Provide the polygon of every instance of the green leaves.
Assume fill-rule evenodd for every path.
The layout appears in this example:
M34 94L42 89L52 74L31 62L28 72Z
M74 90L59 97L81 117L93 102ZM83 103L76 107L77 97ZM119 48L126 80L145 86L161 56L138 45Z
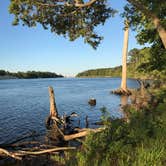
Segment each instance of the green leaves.
M41 0L36 1L32 0L11 0L11 5L10 3L9 9L10 13L16 15L12 25L17 25L20 23L29 27L37 26L38 23L42 25L44 29L49 29L53 33L67 37L71 41L73 41L80 37L84 37L84 42L90 44L95 50L97 47L103 38L103 37L99 36L95 31L95 27L99 25L104 25L105 21L110 17L115 16L113 15L117 12L110 7L109 7L106 0L102 0L94 2L91 6L81 7L77 7L74 5L72 0L67 0L63 2L60 2L52 0L43 1Z
M162 0L160 2L160 3L156 0L132 0L128 0L129 3L124 7L124 11L122 15L122 17L127 18L130 24L130 27L138 32L137 36L136 36L139 43L139 44L152 43L159 39L159 36L157 31L153 23L153 19L157 17L160 21L162 26L166 28L165 23L166 25L166 18L165 20L166 10L166 1Z

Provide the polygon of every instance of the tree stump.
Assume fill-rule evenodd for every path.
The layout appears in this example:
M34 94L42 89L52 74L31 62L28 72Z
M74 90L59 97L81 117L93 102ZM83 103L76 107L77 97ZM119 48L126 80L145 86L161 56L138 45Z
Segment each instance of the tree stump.
M49 87L49 91L50 101L50 116L52 117L55 116L53 117L58 117L58 113L55 101L54 91L52 87Z
M88 105L95 106L96 104L96 99L92 98L90 99L89 99L88 103L90 104Z

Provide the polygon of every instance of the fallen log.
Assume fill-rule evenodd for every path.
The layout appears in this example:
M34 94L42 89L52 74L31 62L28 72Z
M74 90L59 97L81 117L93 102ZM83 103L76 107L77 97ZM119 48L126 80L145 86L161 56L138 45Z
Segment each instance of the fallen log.
M91 132L97 133L102 131L106 128L101 128L93 129L83 128L85 129L80 129L80 132L75 134L65 135L64 134L64 139L65 141L69 141L74 139L87 136L89 133L90 135L90 131Z

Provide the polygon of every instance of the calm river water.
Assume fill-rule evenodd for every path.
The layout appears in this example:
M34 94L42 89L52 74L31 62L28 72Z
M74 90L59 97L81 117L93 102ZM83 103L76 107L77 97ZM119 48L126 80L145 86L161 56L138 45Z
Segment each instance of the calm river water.
M80 122L81 127L85 127L85 118L87 114L91 123L99 120L101 115L100 109L104 106L106 107L112 117L119 118L123 116L121 112L119 111L120 97L110 93L111 90L117 89L120 85L120 78L92 78L94 79L86 78L58 78L56 79L22 79L4 80L0 80L0 143L7 143L12 141L23 134L25 134L30 131L35 131L38 133L45 133L45 119L49 113L49 101L48 86L52 86L54 88L55 96L56 101L59 114L61 115L65 113L70 114L71 112L75 112L79 114L79 117L75 120L75 124L79 118L81 123ZM137 81L130 79L128 81L128 87L133 88L139 87ZM88 106L88 98L96 98L97 102L96 106Z

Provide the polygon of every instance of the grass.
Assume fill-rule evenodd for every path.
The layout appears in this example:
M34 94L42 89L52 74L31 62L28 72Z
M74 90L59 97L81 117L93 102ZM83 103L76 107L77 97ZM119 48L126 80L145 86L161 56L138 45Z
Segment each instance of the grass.
M109 121L107 120L109 119L107 114L105 108L103 108L103 119L106 123L105 124L106 128L103 132L94 134L90 134L85 140L80 148L76 152L72 153L69 152L65 154L66 156L62 163L65 165L78 166L141 166L159 166L166 165L166 128L166 88L159 90L155 90L153 92L160 102L156 108L153 108L150 104L148 109L143 109L136 111L126 110L130 115L130 123L125 122L121 119L116 119Z

